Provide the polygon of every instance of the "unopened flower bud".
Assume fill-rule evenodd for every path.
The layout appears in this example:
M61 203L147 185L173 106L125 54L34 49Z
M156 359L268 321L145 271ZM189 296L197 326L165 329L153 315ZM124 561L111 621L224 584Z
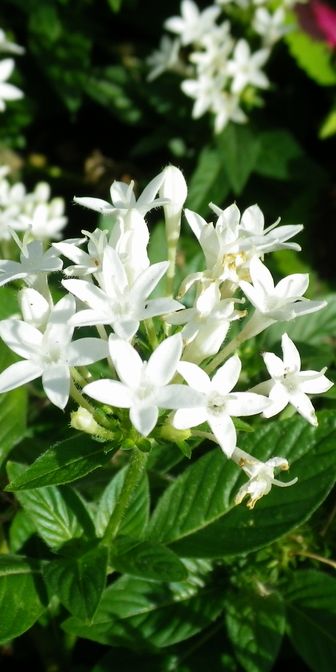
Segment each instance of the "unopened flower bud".
M71 413L71 426L75 429L95 436L100 435L101 428L98 424L94 419L91 413L86 409L80 406L77 411Z
M187 184L181 171L176 166L168 165L163 172L164 177L162 185L160 189L160 197L170 201L164 207L166 222L166 232L168 244L172 243L176 245L180 232L181 215L183 207L187 197Z

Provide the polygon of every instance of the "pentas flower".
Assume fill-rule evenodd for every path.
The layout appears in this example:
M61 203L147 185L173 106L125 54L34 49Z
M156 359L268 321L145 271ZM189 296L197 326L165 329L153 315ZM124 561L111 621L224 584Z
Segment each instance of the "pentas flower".
M287 487L295 484L298 479L296 478L288 482L284 482L280 481L274 477L274 470L288 471L289 467L288 462L285 458L278 457L274 457L268 460L264 463L240 449L236 447L231 459L237 463L249 477L249 481L240 488L235 498L235 503L240 504L246 496L250 498L247 504L248 508L253 509L257 501L262 497L270 492L272 485L280 487Z
M218 7L212 6L200 11L195 3L191 0L182 0L181 7L181 16L175 16L170 18L164 23L167 30L179 35L182 45L185 46L197 41L205 34L211 31L220 12Z
M252 284L242 280L239 284L245 295L256 309L254 314L244 328L244 338L255 336L267 327L278 321L286 321L291 320L299 316L312 313L326 306L326 301L311 301L302 296L309 286L309 274L292 274L284 278L275 286L271 273L256 256L250 263L250 272Z
M170 315L165 318L168 323L176 325L183 324L185 325L181 333L187 346L184 353L184 358L190 361L201 361L206 357L217 353L228 331L231 322L242 317L245 313L240 312L235 310L234 301L230 299L221 299L220 291L217 283L211 283L208 287L203 290L196 300L193 308L188 308Z
M61 232L67 223L67 217L64 216L64 202L62 198L54 198L49 203L41 202L35 206L30 214L22 214L19 219L19 220L24 226L26 230L30 231L32 238L40 240L58 240L61 236Z
M192 408L181 408L175 413L172 425L178 429L186 429L207 422L225 454L230 458L236 446L237 436L235 427L231 416L247 416L260 413L265 410L270 403L267 397L249 392L232 392L238 381L241 370L241 362L238 356L232 356L218 370L212 379L196 364L184 361L179 363L177 370L191 387L202 395L200 404Z
M0 392L7 392L34 380L42 376L42 384L47 396L52 403L61 409L65 407L69 397L71 376L70 367L87 365L107 357L107 343L99 338L85 338L72 342L73 329L69 324L71 318L75 312L75 301L72 296L66 295L55 305L51 311L44 333L32 325L21 320L11 318L0 322L0 335L7 346L24 360L11 365L0 374Z
M118 255L112 247L105 247L101 275L101 288L86 280L64 280L62 285L84 303L88 305L88 309L79 311L72 319L72 325L77 326L102 325L111 325L118 336L127 340L133 337L139 327L140 321L154 316L161 315L182 308L182 304L172 299L166 298L149 300L148 298L168 268L168 262L160 262L149 267L138 277L134 284L130 285L123 265Z
M249 269L251 258L255 256L263 256L265 253L282 249L301 250L298 244L287 241L302 230L302 225L289 225L277 227L279 220L264 230L264 216L260 209L257 205L250 206L241 214L235 203L223 210L211 203L210 207L218 216L216 224L208 223L201 216L194 212L186 209L185 214L190 227L199 241L205 256L206 270L190 278L191 283L204 277L215 279L222 281L228 280L234 283L238 283L240 279L249 279ZM189 288L190 284L188 277L183 284L183 288Z
M161 39L159 48L150 55L147 59L147 63L151 70L147 78L150 82L166 71L179 70L181 65L179 54L180 42L176 39L172 39L165 35Z
M241 38L237 43L233 53L233 58L227 63L227 73L233 78L231 88L233 93L241 93L245 87L250 84L258 88L267 88L269 85L269 81L265 74L262 72L261 67L265 64L269 57L270 53L269 49L261 49L252 54L248 42Z
M174 409L192 406L199 403L199 394L184 385L176 384L169 384L176 371L177 365L181 357L183 344L181 334L176 334L163 341L154 351L147 362L143 362L137 351L130 344L111 335L109 339L109 350L111 359L121 381L105 379L90 383L84 387L83 392L100 402L114 407L130 409L130 420L133 425L142 435L147 436L154 428L157 423L159 415L159 408L168 409Z
M308 394L319 394L328 391L334 383L324 375L326 367L319 372L313 370L301 371L301 362L299 353L295 345L286 333L282 335L282 344L283 360L274 354L268 352L264 353L263 357L271 378L252 389L263 394L268 394L272 404L263 412L263 416L269 418L280 412L289 404L312 425L316 427L318 423L315 411Z
M42 273L43 274L58 271L62 269L63 263L59 258L57 251L50 247L46 252L41 241L35 240L28 242L29 234L25 236L22 243L13 230L12 235L21 251L20 256L20 262L9 260L0 260L0 286L17 279L24 279L28 284L33 285L36 281L37 276Z

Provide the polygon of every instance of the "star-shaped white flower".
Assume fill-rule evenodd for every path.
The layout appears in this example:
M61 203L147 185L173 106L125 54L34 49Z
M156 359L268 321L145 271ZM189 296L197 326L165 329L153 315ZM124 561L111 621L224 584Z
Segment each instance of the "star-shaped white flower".
M69 322L75 311L75 299L71 296L66 294L51 310L48 322L44 333L32 325L20 320L11 318L0 322L0 335L7 346L24 359L11 365L0 374L0 392L7 392L34 380L42 376L42 382L46 395L54 405L63 409L68 401L70 389L70 367L87 365L107 357L107 343L99 338L84 338L72 342L73 328L69 327Z
M35 280L35 276L42 274L58 271L62 269L63 263L59 258L57 251L50 247L46 252L41 241L35 240L28 243L26 242L27 236L21 242L13 230L11 233L21 251L20 256L20 262L9 260L0 260L0 286L4 285L14 280L21 279L27 280L28 284L33 284Z
M13 59L8 58L0 61L0 111L4 111L6 107L5 101L9 101L21 99L23 96L23 92L17 87L11 84L6 81L11 76L14 69L15 63Z
M18 220L24 224L25 229L30 231L32 238L40 240L56 240L60 238L62 229L66 226L67 221L67 217L64 216L64 200L58 197L51 200L49 203L45 202L40 202L35 205L29 214L22 214Z
M152 53L147 59L147 64L151 69L147 77L148 81L152 81L161 75L163 72L178 69L180 65L179 52L180 44L177 39L172 39L165 35L161 39L159 48Z
M121 381L106 379L93 382L85 386L83 392L102 403L117 407L130 409L130 419L133 425L142 435L147 436L153 429L157 423L160 408L167 409L174 409L194 405L199 402L199 395L185 385L175 384L169 384L176 371L182 352L182 338L179 333L163 341L156 349L147 362L143 362L137 351L128 343L112 335L109 339L109 346L110 356Z
M110 324L118 336L127 340L133 337L139 326L140 321L155 316L161 315L182 308L182 304L172 299L166 298L149 300L148 298L168 268L168 262L161 262L152 265L141 274L131 286L129 283L126 272L119 256L113 248L109 246L104 249L100 287L86 280L64 280L63 285L72 293L84 303L88 305L88 309L79 311L72 320L72 326L86 326L102 324Z
M272 403L263 413L263 417L271 417L282 411L289 403L311 424L315 426L318 424L314 408L308 394L314 395L328 391L334 384L324 375L326 367L319 372L313 370L301 371L301 362L299 353L295 345L286 333L282 337L283 360L274 354L269 352L264 353L263 357L271 379L256 386L252 389L263 394L268 394Z
M269 85L269 80L261 69L268 59L270 53L269 49L261 49L252 54L248 42L241 38L237 43L233 54L233 58L227 63L227 73L233 78L231 87L232 93L239 94L249 84L259 88L267 88Z
M326 301L309 300L302 296L309 286L309 274L292 274L284 278L275 286L271 273L263 263L255 256L250 263L250 274L253 285L241 279L239 285L256 310L244 328L246 332L245 338L255 336L267 327L278 321L288 321L300 316L314 312L326 306Z
M195 3L191 0L182 0L181 5L181 16L174 16L165 21L165 28L170 31L179 35L182 45L187 45L198 41L202 35L209 33L213 28L220 11L218 7L212 6L200 11Z
M200 367L193 363L183 361L179 363L177 370L191 387L202 394L202 402L198 407L180 409L174 414L173 425L178 429L186 429L207 422L225 454L230 458L235 448L237 439L236 430L231 416L247 416L262 413L270 403L267 397L249 392L232 392L239 379L241 368L241 362L238 356L232 356L218 370L212 380Z

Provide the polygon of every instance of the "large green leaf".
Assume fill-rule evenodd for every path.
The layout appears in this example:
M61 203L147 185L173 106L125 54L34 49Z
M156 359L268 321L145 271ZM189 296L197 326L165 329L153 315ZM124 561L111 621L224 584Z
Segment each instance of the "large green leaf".
M260 141L255 131L249 126L230 123L217 138L218 145L222 164L224 168L229 182L235 194L239 195L244 188L251 174L255 169L260 149Z
M307 519L325 498L335 482L336 453L334 443L336 420L335 414L325 412L320 415L320 425L315 429L298 416L290 420L269 422L263 427L250 434L243 434L240 440L240 448L262 460L278 455L287 458L291 466L291 477L298 476L298 482L287 489L273 487L271 492L260 501L252 511L242 505L234 506L234 496L246 479L237 466L229 462L219 449L212 450L189 467L166 491L155 509L149 528L149 537L157 542L172 545L173 550L184 557L215 557L249 552L276 539Z
M102 444L95 441L86 435L76 435L76 436L57 443L51 447L44 453L29 467L17 478L6 487L6 490L12 491L39 488L43 486L64 484L74 481L84 476L105 464L109 459L113 451L117 449L109 444Z
M44 575L48 589L51 595L56 594L63 605L75 616L84 621L90 620L93 616L97 608L105 586L106 578L108 555L108 551L106 547L96 547L75 558L69 558L56 560L45 565L44 570Z
M285 611L282 598L276 593L264 596L251 593L247 594L231 594L226 602L225 618L229 636L233 644L236 657L246 672L267 672L272 669L280 648L285 628Z
M72 540L81 538L83 535L92 536L94 530L92 522L82 500L73 489L67 486L60 487L48 486L34 490L20 491L16 495L21 505L35 526L38 533L48 546L55 549ZM7 467L9 476L14 478L20 474L25 467L14 463L8 463Z
M197 167L192 176L189 185L187 204L188 209L194 210L203 215L206 215L208 211L208 205L211 201L221 205L229 192L229 185L223 165L223 161L219 151L209 147L204 147L199 156Z
M141 647L152 645L159 648L171 645L189 638L209 625L223 609L223 594L215 587L208 587L200 578L197 585L186 582L163 585L132 577L124 576L107 588L96 613L91 628L75 619L69 619L64 625L66 631L105 644L115 645L122 644L136 644Z
M4 394L0 394L0 467L11 450L25 435L26 431L27 401L27 390L23 387ZM0 344L0 371L2 371L14 362L14 358L6 346Z
M149 488L147 476L144 474L138 484L124 517L121 522L119 529L119 534L124 535L138 539L143 536L148 521L150 500L149 499ZM104 491L99 502L95 523L97 536L102 537L121 492L128 467L127 466L120 470L108 485Z
M31 627L41 615L45 608L45 597L40 572L37 565L23 557L11 555L0 555L0 645L20 635Z
M315 570L300 570L293 575L285 590L284 596L286 601L287 613L288 633L294 647L310 668L315 672L333 672L336 668L336 578Z
M336 71L333 62L333 56L332 49L323 41L318 41L310 36L305 32L296 31L290 33L285 37L290 51L300 67L314 80L321 85L330 86L336 84Z
M125 537L120 537L113 542L111 549L110 563L117 571L146 579L150 579L163 582L180 581L187 577L187 571L185 566L174 552L164 546L146 541L138 541Z
M304 179L305 175L303 171L303 163L307 158L294 137L287 131L283 129L274 129L260 133L260 150L257 163L255 167L255 172L264 176L281 180L295 179L295 181Z

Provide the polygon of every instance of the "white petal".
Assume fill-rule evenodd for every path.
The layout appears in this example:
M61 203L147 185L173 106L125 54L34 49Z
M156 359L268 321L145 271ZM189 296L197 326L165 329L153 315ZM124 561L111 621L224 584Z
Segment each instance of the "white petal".
M309 274L292 274L282 279L277 285L274 292L277 297L285 299L295 298L300 297L304 294L308 287L309 283Z
M316 394L323 393L327 391L332 387L334 383L327 378L321 371L320 375L318 372L308 370L297 374L298 384L299 390L305 393L312 394Z
M0 81L2 82L8 79L11 75L13 71L15 65L15 61L11 58L7 58L0 61Z
M52 403L63 410L69 398L70 386L70 371L68 366L60 365L53 365L44 370L42 377L42 383L46 394Z
M98 312L105 312L106 307L109 307L109 300L105 292L90 282L85 280L79 280L75 279L73 280L63 280L62 283L66 289L80 299L83 303L87 303L90 307Z
M103 276L102 287L109 296L113 297L117 294L118 295L127 288L128 284L126 272L119 256L115 250L111 246L107 246L104 251L102 266L102 274Z
M289 402L295 407L299 414L305 418L308 422L314 426L317 426L318 422L315 414L315 410L308 396L301 391L297 390L297 391L289 393Z
M84 366L106 358L108 354L108 346L107 342L100 339L87 337L89 338L83 338L72 342L69 346L66 354L67 360L70 366Z
M162 341L153 353L150 358L147 365L147 375L149 379L154 385L161 386L166 385L171 379L175 373L179 361L182 353L183 341L180 332Z
M124 384L135 390L140 384L143 371L143 363L141 358L135 348L125 341L116 337L114 334L109 337L109 347L110 355L119 377Z
M274 290L274 284L272 276L270 272L266 266L262 263L258 257L253 257L250 264L250 272L251 278L256 289L262 293L266 295L273 294Z
M3 371L0 375L0 393L9 391L21 386L41 376L42 372L42 367L30 361L21 361L13 364Z
M107 379L104 379L90 383L83 388L83 392L102 403L121 408L129 408L133 402L131 392L128 387L118 381Z
M208 422L212 431L224 453L230 458L236 447L237 436L234 424L231 418L227 414L217 415L208 414Z
M182 309L184 305L173 299L167 298L160 298L156 299L147 300L146 303L145 308L138 313L139 319L147 319L147 318L166 314L176 310ZM133 299L132 294L131 295L131 299Z
M194 212L188 209L185 209L184 212L189 225L198 240L200 240L201 235L203 228L208 224L201 216Z
M205 408L199 407L194 408L185 408L177 410L174 415L172 423L175 428L180 429L187 429L201 424L207 420L207 412Z
M220 367L214 376L212 380L212 388L219 392L222 395L228 394L235 386L237 383L240 375L241 369L241 362L238 356L234 355L227 360L222 367Z
M89 197L74 197L74 201L78 204L101 213L105 213L108 210L113 210L110 203L101 199Z
M285 372L284 365L283 361L277 356L273 353L263 353L263 358L266 366L272 378L276 379L278 378L282 378Z
M283 362L285 369L288 369L292 372L299 372L301 367L301 361L299 353L295 345L292 340L288 337L287 333L283 333L282 340Z
M177 371L183 376L187 383L193 388L205 394L209 393L211 389L211 384L209 376L198 366L196 364L189 362L183 361L178 364Z
M148 267L137 279L132 287L131 294L132 301L136 303L142 301L148 297L154 289L168 268L168 262L159 262Z
M225 407L229 415L235 416L236 417L253 415L260 413L270 406L270 402L268 398L259 394L248 392L238 392L230 395L226 402Z
M185 407L188 408L203 406L204 399L203 395L197 391L185 385L175 384L167 385L157 390L156 398L158 407L170 409L177 409Z
M269 394L269 398L273 403L263 412L263 417L268 418L272 417L282 411L286 407L289 402L289 396L288 391L286 387L280 383L275 383L272 388Z
M132 406L130 410L130 419L135 428L144 436L148 435L156 425L158 417L158 408L154 406L144 407Z
M23 321L9 318L0 322L0 336L9 348L18 355L28 359L40 352L41 349L43 336L39 330Z

